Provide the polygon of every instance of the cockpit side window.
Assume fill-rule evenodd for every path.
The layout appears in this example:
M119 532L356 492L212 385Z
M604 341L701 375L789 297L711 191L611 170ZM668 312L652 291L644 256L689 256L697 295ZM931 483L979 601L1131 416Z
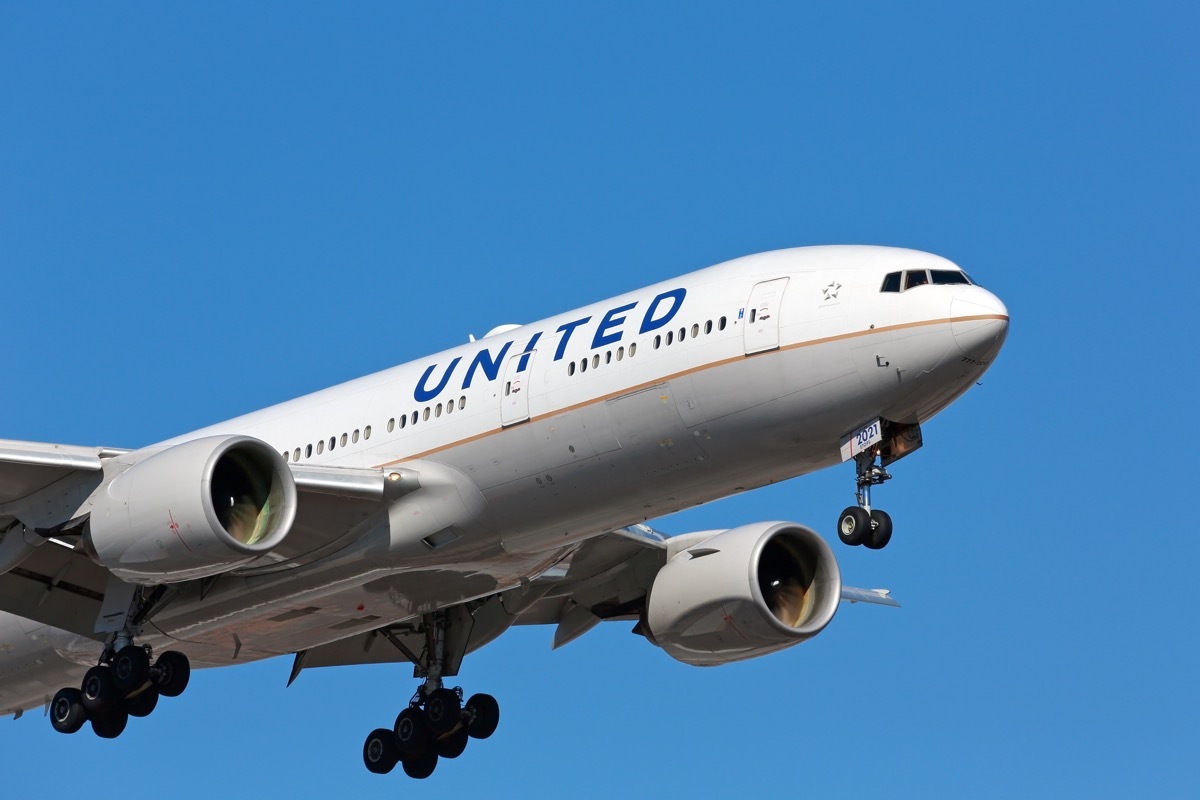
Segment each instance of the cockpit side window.
M880 292L901 292L901 272L894 272L886 275L881 288Z
M969 284L970 282L965 274L960 271L954 270L931 270L932 284L937 285Z
M906 270L905 289L910 289L922 285L929 284L929 278L926 270Z

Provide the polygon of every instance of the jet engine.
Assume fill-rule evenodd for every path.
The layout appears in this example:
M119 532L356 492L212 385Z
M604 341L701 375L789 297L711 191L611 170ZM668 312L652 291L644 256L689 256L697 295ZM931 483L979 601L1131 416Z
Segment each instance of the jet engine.
M776 522L747 525L716 533L690 534L673 539L673 554L656 575L649 594L643 627L648 639L682 662L701 667L743 660L779 651L815 636L831 621L838 607L841 590L840 572L832 551L823 538L809 528L794 523Z
M107 483L96 493L84 539L86 548L95 561L123 580L144 583L172 583L222 573L271 551L283 541L295 517L297 501L293 477L278 452L259 440L244 436L202 438L163 449L137 461Z

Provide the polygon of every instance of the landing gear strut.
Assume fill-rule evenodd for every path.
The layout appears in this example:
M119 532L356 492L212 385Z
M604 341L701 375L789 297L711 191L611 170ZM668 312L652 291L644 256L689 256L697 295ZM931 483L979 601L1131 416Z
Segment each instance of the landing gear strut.
M437 612L424 618L423 625L426 645L419 657L394 633L383 633L416 665L415 676L425 678L407 705L398 715L392 729L378 728L369 733L363 747L363 760L368 770L377 774L388 774L399 763L410 778L425 779L433 773L440 758L453 759L462 754L471 738L482 739L490 737L498 725L499 708L495 698L485 694L475 694L464 702L462 688L446 688L442 681L448 662L458 663L462 652L450 652L448 645L450 623L446 612ZM462 637L453 637L464 644Z
M870 549L879 550L887 545L892 535L892 519L885 511L870 508L870 487L880 485L892 477L877 461L880 455L876 448L855 455L857 488L856 495L858 505L845 508L838 519L838 537L847 545L863 545Z
M79 688L64 688L58 691L51 702L49 713L52 727L60 733L76 733L89 721L94 733L102 738L115 738L123 732L130 717L146 717L155 709L161 696L176 697L184 691L190 679L190 664L186 656L176 651L164 651L152 662L152 648L134 643L148 611L159 598L155 593L144 595L140 590L134 593L123 629L111 635L97 665L87 671Z

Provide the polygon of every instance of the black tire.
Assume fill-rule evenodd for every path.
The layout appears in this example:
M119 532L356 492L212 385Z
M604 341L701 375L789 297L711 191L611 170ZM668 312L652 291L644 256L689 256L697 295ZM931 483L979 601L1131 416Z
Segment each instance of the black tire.
M442 688L431 693L425 704L425 714L429 727L430 734L436 738L452 731L459 723L461 719L461 702L457 693L450 689Z
M128 720L128 713L118 707L108 714L91 720L93 731L98 737L106 739L115 739L125 730Z
M402 760L403 771L410 777L416 779L424 779L430 776L434 771L438 762L438 756L435 752L431 752L409 759Z
M863 543L865 547L874 550L883 549L891 539L893 526L891 517L886 512L879 510L872 510L870 514L873 530Z
M432 741L425 716L418 708L408 707L401 711L395 722L393 731L398 748L402 758L414 758L423 754L429 750Z
M165 651L159 655L152 672L153 681L162 696L171 697L177 697L185 690L190 679L190 663L185 655L177 651Z
M457 758L464 752L470 737L465 727L460 729L444 737L433 742L433 750L439 757L451 759Z
M52 727L60 733L72 734L80 730L88 719L88 713L81 701L81 691L73 688L65 688L58 691L51 702L50 716Z
M395 735L393 731L380 728L371 732L365 741L363 749L363 757L364 763L368 770L375 774L387 774L393 770L400 757Z
M844 509L838 520L838 536L843 543L852 546L862 544L870 534L872 530L870 514L863 508L855 506Z
M159 689L151 685L139 693L122 701L121 707L125 709L130 716L142 718L149 716L156 708L160 695Z
M111 666L113 682L120 696L125 697L143 688L149 680L150 674L150 664L149 657L143 648L135 645L127 645L117 652Z
M467 731L472 738L485 739L491 736L497 728L499 719L499 709L497 701L491 695L483 694L475 694L467 701L466 708L468 715Z
M113 681L110 669L106 666L102 665L90 668L85 676L81 685L81 703L87 711L89 717L94 719L104 715L115 709L118 694Z

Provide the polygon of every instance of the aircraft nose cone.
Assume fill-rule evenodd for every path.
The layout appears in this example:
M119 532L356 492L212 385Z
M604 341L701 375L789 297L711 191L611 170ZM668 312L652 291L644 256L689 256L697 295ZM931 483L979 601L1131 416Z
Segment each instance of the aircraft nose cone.
M1006 337L1009 319L1007 308L999 298L982 288L973 286L957 295L951 303L952 332L957 345L965 357L986 364L991 362L999 351Z

